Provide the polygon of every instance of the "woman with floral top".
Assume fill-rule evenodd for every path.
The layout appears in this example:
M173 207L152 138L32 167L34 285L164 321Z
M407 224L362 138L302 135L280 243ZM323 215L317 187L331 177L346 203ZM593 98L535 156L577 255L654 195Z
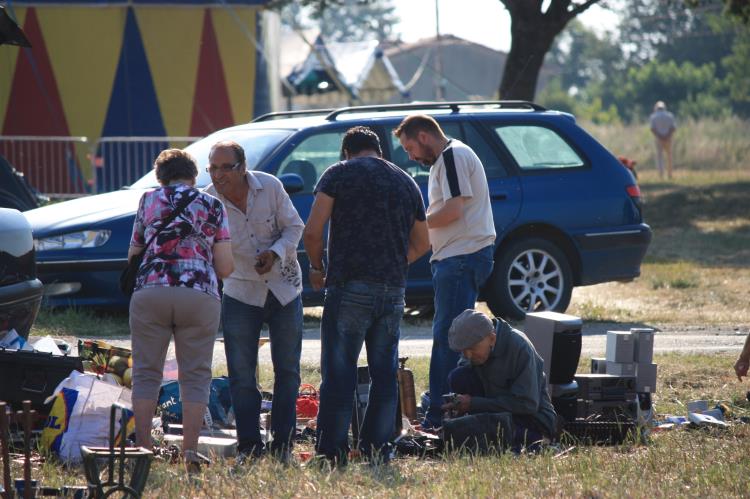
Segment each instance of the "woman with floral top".
M154 169L161 187L143 194L135 220L127 259L145 251L130 304L129 324L132 336L133 364L132 398L136 424L136 444L151 449L151 420L155 412L165 359L170 340L174 337L184 424L183 453L188 471L199 469L202 458L196 451L198 436L208 401L212 373L211 368L214 342L220 319L220 299L217 282L234 271L227 214L220 200L197 190L194 186L198 171L194 158L187 152L177 149L167 149L156 158ZM177 216L168 221L177 209Z

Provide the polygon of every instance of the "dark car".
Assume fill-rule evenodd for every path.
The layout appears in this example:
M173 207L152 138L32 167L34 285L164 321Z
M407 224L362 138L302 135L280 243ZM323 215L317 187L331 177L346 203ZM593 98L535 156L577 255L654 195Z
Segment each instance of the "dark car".
M368 125L380 135L385 157L412 175L422 189L425 200L429 169L410 161L391 132L410 111L431 114L449 135L466 143L474 149L485 166L497 234L494 271L481 295L496 315L521 318L528 311L566 310L574 286L636 278L652 235L642 218L639 189L633 175L607 150L580 127L570 114L546 110L532 103L499 101L487 103L465 102L352 107L335 110L280 113L263 116L250 123L218 131L186 148L205 166L210 146L219 140L237 140L248 152L248 167L277 175L283 182L303 220L308 217L315 185L323 170L340 159L340 141L346 130L355 125ZM124 265L134 216L140 195L158 185L152 172L120 191L65 202L26 212L35 234L40 272L50 305L86 305L126 307L127 299L118 291L117 278ZM410 266L406 303L411 306L431 304L433 294L428 256ZM306 305L321 304L321 295L306 287L302 298ZM204 186L210 182L208 174L202 170L197 185ZM308 266L302 246L298 253L304 270Z
M14 209L0 208L0 336L7 330L14 329L21 337L27 338L31 327L37 315L42 299L43 286L36 276L35 254L31 227L22 213Z

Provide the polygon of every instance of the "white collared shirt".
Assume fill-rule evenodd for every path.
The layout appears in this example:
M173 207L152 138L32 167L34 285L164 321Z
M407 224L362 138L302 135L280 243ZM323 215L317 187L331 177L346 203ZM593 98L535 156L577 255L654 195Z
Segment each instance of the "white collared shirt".
M224 280L223 293L246 304L261 307L265 306L268 290L272 292L281 305L287 305L302 292L302 274L297 258L297 248L304 228L304 224L280 181L272 175L263 172L249 171L246 176L249 188L245 213L218 192L212 183L205 188L206 192L218 198L224 203L228 215L234 261L234 272ZM260 276L255 270L256 256L269 249L279 256L270 272Z

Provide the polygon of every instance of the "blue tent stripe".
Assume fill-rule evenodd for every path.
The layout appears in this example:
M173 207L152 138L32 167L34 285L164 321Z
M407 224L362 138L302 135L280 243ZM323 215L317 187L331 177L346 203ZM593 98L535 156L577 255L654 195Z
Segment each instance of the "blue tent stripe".
M128 8L121 51L107 113L101 136L165 136L165 131L144 47L133 8Z
M133 137L162 137L166 134L146 54L133 8L128 8L121 51L107 113L101 136L106 137L118 136ZM151 169L153 161L151 148L155 143L126 142L117 144L117 147L98 148L97 155L102 166L97 173L97 192L103 192L118 189L124 185L128 185ZM148 158L144 157L145 143L149 148ZM169 146L165 143L159 145L160 149Z

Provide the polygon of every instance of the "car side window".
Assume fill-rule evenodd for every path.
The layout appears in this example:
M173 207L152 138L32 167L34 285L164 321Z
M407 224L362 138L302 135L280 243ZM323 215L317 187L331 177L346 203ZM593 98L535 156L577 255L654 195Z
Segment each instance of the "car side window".
M426 182L429 176L429 168L409 159L407 153L402 147L397 137L390 133L391 143L390 157L392 162L402 168L414 178L418 182ZM456 123L439 123L446 136L463 141L463 137L460 124Z
M526 170L574 168L584 166L584 161L568 143L554 131L545 127L530 125L496 126L495 131L514 158L521 169Z
M299 175L304 183L303 193L312 193L319 178L328 167L341 160L340 154L341 142L345 131L330 131L310 136L302 140L283 161L277 172L277 176L291 173Z
M478 156L484 167L487 178L499 178L508 176L506 168L501 164L500 159L492 148L491 144L486 140L472 124L465 124L464 129L466 136L466 143Z

